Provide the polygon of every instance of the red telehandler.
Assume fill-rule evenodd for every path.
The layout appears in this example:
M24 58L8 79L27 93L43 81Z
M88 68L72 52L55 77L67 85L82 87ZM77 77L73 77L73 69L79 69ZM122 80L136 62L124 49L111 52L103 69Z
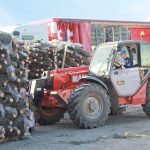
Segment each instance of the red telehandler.
M31 93L33 93L35 106L38 108L38 114L40 123L45 124L51 124L58 121L62 118L65 111L67 110L70 116L70 118L78 127L83 128L93 128L98 127L104 124L108 117L110 113L114 113L120 110L120 105L141 105L145 113L150 117L150 79L149 81L150 73L150 44L146 43L142 41L121 41L119 42L114 42L106 43L102 44L97 47L93 56L89 67L82 67L63 69L59 69L55 71L52 71L44 78L32 81ZM126 68L121 65L121 59L119 53L122 49L126 51L127 57L133 60L133 66L129 68Z

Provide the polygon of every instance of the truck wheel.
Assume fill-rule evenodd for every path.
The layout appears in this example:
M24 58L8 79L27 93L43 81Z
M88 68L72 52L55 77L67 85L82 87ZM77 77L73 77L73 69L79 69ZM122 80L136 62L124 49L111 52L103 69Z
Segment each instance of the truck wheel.
M144 105L142 105L143 109L143 110L146 114L146 115L150 117L150 78L148 81L146 92L146 101Z
M42 125L46 125L55 123L59 121L60 121L61 118L63 118L64 114L66 111L66 109L57 107L48 108L46 107L41 107L40 105L39 112L39 123Z
M68 110L70 117L70 118L75 124L76 125L81 128L95 128L103 125L107 119L110 112L110 103L109 96L107 92L102 86L92 83L90 84L83 84L79 86L76 90L74 90L70 98L68 106Z

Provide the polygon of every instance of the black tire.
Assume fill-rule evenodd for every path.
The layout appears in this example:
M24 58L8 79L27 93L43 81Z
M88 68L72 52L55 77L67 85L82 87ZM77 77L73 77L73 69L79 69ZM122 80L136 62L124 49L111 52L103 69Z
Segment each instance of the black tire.
M110 113L110 103L109 96L106 90L100 85L92 83L88 83L90 84L83 84L79 86L76 90L74 90L70 98L68 106L68 110L70 117L70 118L75 124L76 125L81 128L96 128L103 125L108 118L108 114Z
M66 109L57 107L48 108L46 107L40 107L39 110L39 114L38 112L39 118L39 124L44 125L49 125L60 121L60 119L64 117L64 113L66 112Z
M37 93L36 91L35 97L33 101L33 105L30 105L33 107L31 108L34 113L34 115L36 123L38 123L42 125L47 125L55 123L60 121L61 118L63 118L64 114L66 111L66 109L58 107L54 107L48 108L50 107L44 107L40 105L41 103L41 102L43 95L43 91L38 91Z
M146 90L146 101L144 105L142 105L143 109L143 110L149 118L150 116L150 80L149 78Z

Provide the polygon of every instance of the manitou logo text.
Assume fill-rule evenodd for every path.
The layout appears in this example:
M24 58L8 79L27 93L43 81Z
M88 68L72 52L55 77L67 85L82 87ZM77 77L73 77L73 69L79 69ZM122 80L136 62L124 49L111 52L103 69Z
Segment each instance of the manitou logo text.
M79 82L79 80L83 77L85 77L85 75L80 75L78 76L73 76L72 78L72 82Z

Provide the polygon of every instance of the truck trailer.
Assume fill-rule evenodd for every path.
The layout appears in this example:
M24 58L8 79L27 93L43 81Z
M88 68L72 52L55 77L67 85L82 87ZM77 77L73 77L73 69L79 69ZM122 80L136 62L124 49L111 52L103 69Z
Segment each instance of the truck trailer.
M90 51L92 46L96 46L100 44L101 43L118 41L129 40L141 40L141 39L147 42L150 42L150 22L125 21L105 20L80 19L55 18L53 18L53 19L41 21L34 21L26 25L16 27L15 30L20 32L19 38L23 40L37 40L50 41L55 39L57 40L66 41L70 41L76 43L81 43L83 46L85 50Z

